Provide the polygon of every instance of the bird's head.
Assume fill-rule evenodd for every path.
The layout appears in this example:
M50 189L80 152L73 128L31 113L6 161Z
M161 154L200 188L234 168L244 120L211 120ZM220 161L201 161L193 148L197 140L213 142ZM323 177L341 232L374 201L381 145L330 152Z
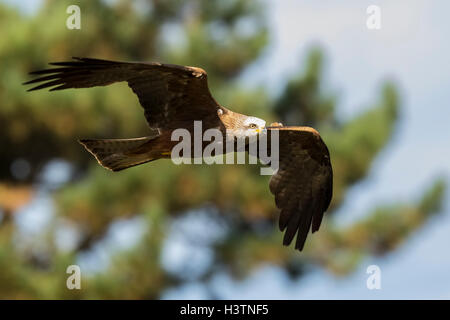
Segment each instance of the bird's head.
M266 125L266 121L257 117L249 116L243 122L243 132L246 137L255 136L262 132Z
M218 114L222 122L225 126L227 130L227 134L231 137L240 138L256 136L265 130L266 122L262 119L253 116L249 116L227 110L218 109Z

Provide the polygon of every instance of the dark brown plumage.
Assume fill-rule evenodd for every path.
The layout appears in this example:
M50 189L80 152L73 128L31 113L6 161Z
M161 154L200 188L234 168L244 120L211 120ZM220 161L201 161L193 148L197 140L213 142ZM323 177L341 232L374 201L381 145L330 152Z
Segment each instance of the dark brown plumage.
M105 86L117 82L125 81L137 96L145 112L145 116L150 127L156 129L174 129L183 127L187 123L192 124L194 120L207 120L212 125L218 125L219 121L216 111L220 107L211 95L208 88L206 71L199 68L157 63L142 63L120 62L96 59L74 57L75 61L50 63L54 68L32 72L31 75L40 75L41 77L29 81L23 84L41 83L27 91L48 88L52 91L73 88L88 88L98 86Z
M233 112L218 104L212 96L208 88L206 71L199 68L157 63L140 63L120 62L87 58L74 58L75 61L51 63L55 68L32 72L40 77L29 81L24 84L38 84L29 91L47 88L51 91L73 88L84 88L108 85L117 82L125 81L137 96L144 110L145 117L153 132L147 137L132 139L84 139L80 141L96 158L101 165L113 171L117 171L158 159L170 157L170 153L176 142L170 140L172 131L179 128L184 128L192 132L194 121L202 121L203 131L212 128L218 128L224 133L228 130L235 132L253 132L255 123L247 124L248 120L254 119L260 124L263 120ZM295 249L302 250L310 229L314 232L319 229L324 213L328 208L332 195L332 169L328 150L317 131L308 127L285 127L278 125L267 127L267 131L277 130L279 134L279 169L272 177L269 184L270 190L275 196L276 205L280 210L279 226L281 231L285 231L283 245L289 245L297 233Z
M324 213L328 208L332 195L332 169L328 150L317 131L308 127L272 127L268 130L279 130L279 145L280 161L278 170L271 178L269 185L270 190L275 196L275 204L280 210L279 227L281 231L286 230L284 235L283 244L289 246L298 230L295 248L302 251L305 241L310 229L314 232L319 229Z

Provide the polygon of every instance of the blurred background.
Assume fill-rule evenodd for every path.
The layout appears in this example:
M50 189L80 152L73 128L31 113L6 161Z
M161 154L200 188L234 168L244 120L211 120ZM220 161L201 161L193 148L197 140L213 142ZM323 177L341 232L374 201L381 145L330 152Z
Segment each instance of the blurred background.
M86 1L4 0L0 2L0 228L0 299L172 299L179 298L202 299L350 299L450 299L450 229L448 179L450 168L449 92L450 80L449 3L445 1L343 1L209 0ZM282 234L277 228L278 213L268 187L269 176L260 176L258 165L176 166L166 159L114 174L104 169L76 142L80 138L123 138L143 136L148 131L139 102L125 83L93 89L27 93L21 83L29 79L28 72L46 67L46 62L67 60L73 56L142 61L154 61L203 67L208 72L211 91L220 103L236 111L287 124L301 124L317 127L328 145L335 173L333 202L320 231L309 238L302 253L281 245ZM73 264L80 265L82 276L81 290L66 289L66 267ZM381 268L381 290L370 290L366 287L367 267L374 264ZM81 30L66 28L67 7L75 3L81 8ZM366 7L374 4L381 8L381 30L368 30Z

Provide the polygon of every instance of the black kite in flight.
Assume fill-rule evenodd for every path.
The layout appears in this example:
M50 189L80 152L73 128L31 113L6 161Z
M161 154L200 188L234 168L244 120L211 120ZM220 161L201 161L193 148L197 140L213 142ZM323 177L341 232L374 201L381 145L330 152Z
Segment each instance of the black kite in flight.
M157 63L138 63L120 62L86 58L73 58L76 61L49 63L57 67L30 73L41 76L24 84L41 83L28 91L52 87L49 91L73 88L85 88L108 85L117 82L125 81L137 96L145 112L145 117L153 133L147 137L131 139L93 139L79 140L91 154L92 153L101 165L113 171L117 171L158 159L170 158L172 147L177 143L171 140L171 134L176 129L183 128L192 133L195 121L202 121L203 130L217 128L227 135L230 131L236 136L247 137L257 135L262 131L269 132L276 129L279 134L279 168L271 178L269 185L271 191L275 196L276 205L280 210L279 227L281 231L285 231L283 245L289 245L297 233L295 248L301 251L310 229L314 232L319 229L324 213L328 208L332 195L332 169L328 149L315 129L307 127L285 127L279 124L266 127L265 120L236 113L220 105L212 96L208 88L206 72L200 68Z

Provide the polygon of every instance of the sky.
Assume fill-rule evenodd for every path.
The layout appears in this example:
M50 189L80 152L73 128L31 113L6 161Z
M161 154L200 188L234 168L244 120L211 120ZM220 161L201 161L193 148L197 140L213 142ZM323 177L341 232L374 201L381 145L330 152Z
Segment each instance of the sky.
M321 1L303 0L267 0L271 44L262 56L241 79L248 86L264 85L274 95L278 93L284 80L303 66L309 48L316 46L323 48L326 55L327 88L339 94L338 111L340 119L349 119L373 104L374 98L378 96L381 85L386 79L394 80L400 90L402 104L401 119L393 139L376 160L367 180L353 187L338 214L342 224L351 223L360 218L379 203L416 200L437 177L450 177L450 131L447 127L450 116L450 41L448 41L450 2L443 0L428 1L422 0L372 0ZM179 288L166 290L163 299L182 298L200 299L208 297L208 290L216 290L222 298L241 299L450 299L450 254L447 247L450 242L450 193L447 192L444 213L428 223L394 253L381 258L368 258L350 277L338 278L322 270L317 270L298 281L289 280L281 270L273 266L262 267L244 281L236 282L220 272L211 282L207 288L193 281ZM374 263L381 269L381 290L369 290L366 286L367 277L366 268ZM368 17L366 10L369 5L378 5L381 10L381 30L369 30L365 24ZM25 12L34 12L39 6L40 0L18 2ZM116 246L129 240L126 235L116 232L115 241L107 246ZM24 229L37 223L23 218L20 222ZM122 221L112 229L132 230ZM168 244L169 249L179 253L180 248L173 244ZM47 207L44 196L37 204ZM139 225L138 219L129 223Z

